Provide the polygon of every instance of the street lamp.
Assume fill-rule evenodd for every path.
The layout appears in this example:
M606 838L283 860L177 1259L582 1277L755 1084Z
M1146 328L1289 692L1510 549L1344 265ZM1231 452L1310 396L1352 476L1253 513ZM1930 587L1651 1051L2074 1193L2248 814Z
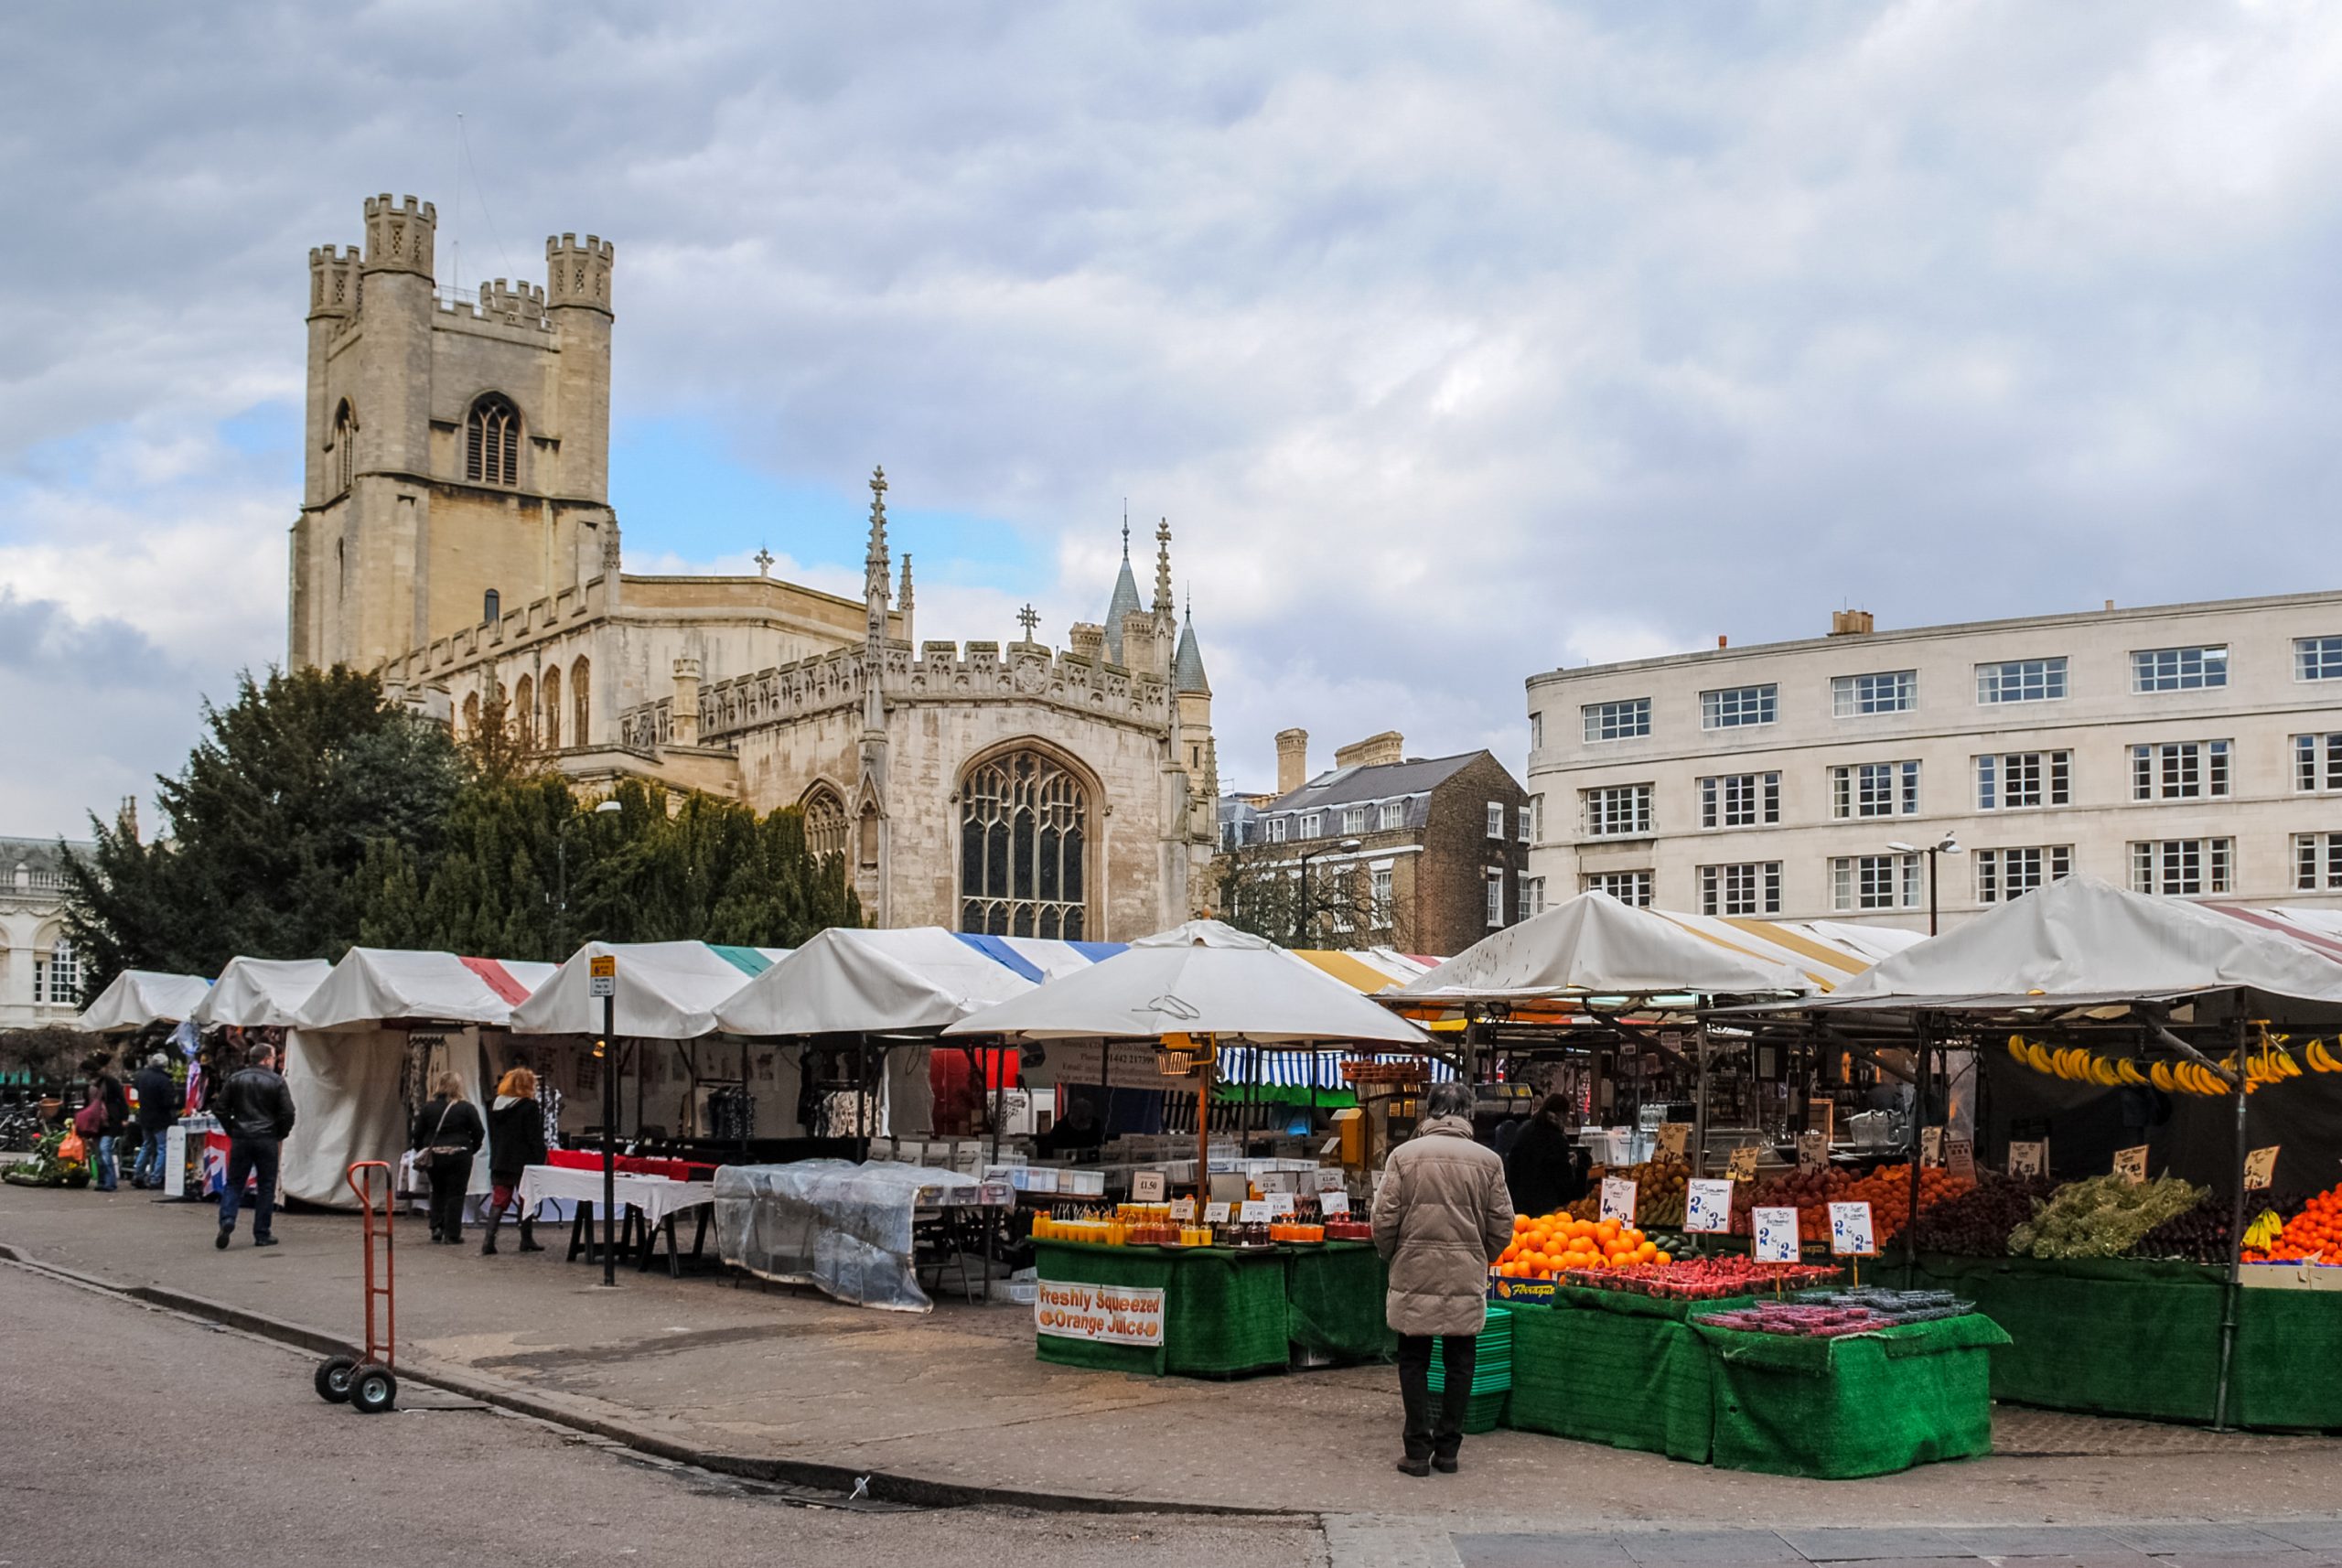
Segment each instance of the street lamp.
M561 820L557 827L557 923L556 962L569 956L567 913L566 835L570 827L584 816L618 813L623 810L621 802L614 798L606 798L596 804L588 813L575 813Z
M1345 854L1355 854L1362 848L1362 841L1353 836L1339 841L1335 844L1302 852L1299 857L1299 899L1295 932L1295 942L1305 940L1313 899L1308 875L1309 862L1330 848Z
M1885 846L1891 851L1903 854L1926 854L1928 861L1928 875L1929 921L1929 932L1932 937L1939 931L1938 857L1943 854L1958 855L1965 852L1953 832L1948 832L1939 843L1921 849L1905 842L1892 841Z

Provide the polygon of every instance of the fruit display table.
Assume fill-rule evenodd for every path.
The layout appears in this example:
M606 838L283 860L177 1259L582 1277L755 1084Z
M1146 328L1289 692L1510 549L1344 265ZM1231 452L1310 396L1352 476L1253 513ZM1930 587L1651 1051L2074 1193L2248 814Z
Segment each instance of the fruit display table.
M2218 1266L2173 1262L1957 1258L1922 1252L1918 1267L1927 1279L1975 1300L1977 1310L2005 1328L2013 1343L1993 1358L1992 1397L2020 1403L2107 1415L2208 1423L2215 1414L2226 1272ZM2342 1380L2307 1370L2342 1366L2342 1292L2250 1289L2240 1292L2228 1418L2236 1425L2261 1428L2342 1428Z
M1712 1357L1686 1320L1692 1315L1747 1305L1748 1296L1701 1301L1671 1300L1562 1285L1553 1287L1549 1306L1530 1305L1520 1292L1512 1293L1513 1380L1509 1420L1513 1426L1694 1462L1710 1460L1714 1439L1714 1372Z
M2007 1345L2010 1337L1984 1316L1971 1315L1908 1324L1842 1337L1805 1337L1689 1324L1713 1368L1713 1462L1720 1467L1819 1478L1848 1478L1893 1473L1921 1463L1983 1455L1991 1447L1991 1347Z
M1287 1248L1158 1248L1043 1240L1035 1241L1037 1354L1041 1360L1071 1366L1161 1375L1224 1376L1285 1366L1288 1359Z
M1396 1338L1386 1324L1387 1266L1370 1242L1327 1241L1323 1244L1288 1249L1285 1277L1287 1338L1296 1350L1340 1361L1380 1360L1395 1353Z

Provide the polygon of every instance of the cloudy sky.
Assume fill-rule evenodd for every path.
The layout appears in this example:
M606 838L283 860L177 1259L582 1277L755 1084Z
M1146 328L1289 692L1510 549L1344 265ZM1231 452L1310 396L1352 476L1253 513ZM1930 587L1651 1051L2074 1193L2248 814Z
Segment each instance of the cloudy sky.
M411 191L438 204L442 284L542 274L543 235L590 230L618 243L614 478L630 569L741 569L760 543L820 585L858 584L863 476L886 464L897 543L919 556L923 637L1004 638L1028 598L1056 631L1103 610L1122 517L1170 519L1213 681L1225 779L1267 782L1274 730L1297 723L1331 746L1391 726L1423 754L1487 746L1520 766L1524 676L1552 665L1816 633L1845 604L1895 624L2333 585L2342 267L2342 9L2315 3L1444 4L614 5L108 5L29 0L0 24L0 185L13 207L0 278L0 686L13 743L0 769L0 833L70 832L185 756L200 699L284 654L285 536L297 499L307 247L358 240L364 195Z

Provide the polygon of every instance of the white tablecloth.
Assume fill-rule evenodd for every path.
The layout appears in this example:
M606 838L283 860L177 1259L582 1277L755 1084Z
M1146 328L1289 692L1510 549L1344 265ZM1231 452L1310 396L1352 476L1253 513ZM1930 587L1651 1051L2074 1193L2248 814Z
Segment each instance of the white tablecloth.
M714 1182L681 1182L664 1177L620 1172L615 1176L616 1201L639 1208L654 1227L669 1215L714 1202ZM600 1204L603 1195L603 1174L598 1170L532 1165L525 1169L517 1193L526 1212L543 1198Z

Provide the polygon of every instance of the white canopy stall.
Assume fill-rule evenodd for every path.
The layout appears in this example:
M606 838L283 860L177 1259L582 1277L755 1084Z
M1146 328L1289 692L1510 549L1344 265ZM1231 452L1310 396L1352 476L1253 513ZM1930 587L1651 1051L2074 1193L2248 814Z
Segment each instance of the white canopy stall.
M298 1008L287 1041L286 1076L295 1096L297 1125L283 1154L282 1187L286 1197L338 1207L351 1202L344 1176L350 1163L378 1159L395 1165L407 1145L408 1095L426 1099L429 1075L453 1070L484 1113L490 1065L481 1046L481 1028L506 1028L514 1008L554 972L553 964L460 958L447 953L352 948ZM488 1191L488 1161L475 1160L470 1186L476 1194ZM418 1084L405 1083L411 1054L424 1046Z
M200 1004L211 983L205 977L128 969L119 973L76 1018L73 1027L93 1033L124 1033L136 1031L156 1023L177 1023L191 1015Z
M293 1027L297 1011L332 971L333 965L325 960L263 960L240 956L230 961L192 1015L198 1025L242 1027Z

